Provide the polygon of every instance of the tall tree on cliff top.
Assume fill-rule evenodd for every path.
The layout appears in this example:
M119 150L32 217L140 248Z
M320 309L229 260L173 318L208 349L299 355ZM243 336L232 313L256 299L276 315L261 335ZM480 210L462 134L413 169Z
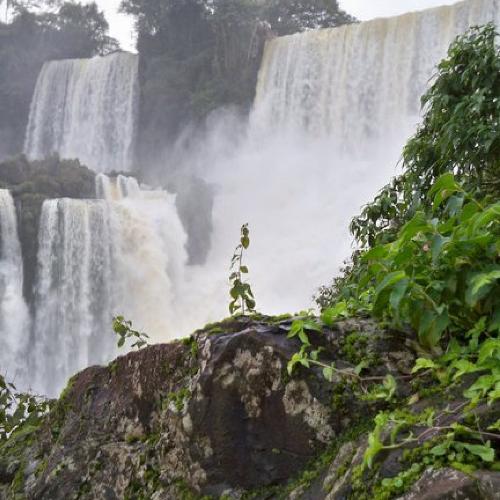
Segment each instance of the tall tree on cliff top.
M264 11L265 18L270 24L273 31L280 36L310 29L315 29L333 27L356 22L355 18L339 8L338 0L272 0L267 2Z

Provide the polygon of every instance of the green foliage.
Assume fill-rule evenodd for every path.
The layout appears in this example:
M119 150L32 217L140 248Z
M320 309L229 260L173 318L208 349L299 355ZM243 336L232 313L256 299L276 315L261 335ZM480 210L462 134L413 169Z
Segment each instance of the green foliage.
M48 399L29 393L18 392L16 388L13 384L6 381L4 377L0 375L0 444L5 441L15 432L19 431L23 428L27 428L31 429L39 426L43 418L50 410L52 403Z
M247 266L243 264L243 254L244 250L248 249L250 244L248 224L244 224L241 228L240 242L236 248L232 257L230 270L231 272L229 280L231 285L230 293L231 301L229 305L230 314L233 315L238 312L244 315L246 311L250 313L254 313L256 304L250 284L244 280L244 275L248 274L249 270Z
M429 208L426 194L438 178L445 173L454 173L458 181L464 185L465 190L478 197L487 192L497 197L500 193L500 134L498 123L500 112L500 53L496 43L497 35L494 26L490 24L482 28L474 28L456 40L450 47L447 58L439 64L436 77L432 86L422 99L425 115L423 122L415 136L406 145L403 155L403 174L388 184L351 224L351 231L361 245L371 247L377 244L393 240L397 231L419 211L425 211ZM458 196L441 205L441 211L447 209L452 212L463 200Z
M390 498L401 493L427 467L450 466L469 473L478 468L496 468L500 466L497 447L491 445L500 439L499 421L484 429L473 411L479 405L495 405L500 398L500 163L500 132L498 126L500 114L500 53L496 43L497 34L492 25L474 28L453 43L446 58L439 66L434 83L423 99L425 114L423 124L404 149L403 174L387 185L351 224L351 229L360 246L343 275L330 287L322 289L317 300L323 310L322 321L330 327L344 315L369 314L387 326L409 335L417 334L421 351L428 353L416 360L411 377L423 377L445 395L460 387L466 402L453 410L446 409L437 415L431 408L417 415L405 410L378 413L369 438L363 464L355 474L361 479L364 467L371 468L381 451L399 448L413 448L414 464L395 477L379 482L373 492L379 498ZM370 387L361 398L390 400L396 393L396 377ZM294 365L314 366L313 352L305 342L294 360ZM347 375L333 366L323 373L329 381L334 374ZM409 406L421 398L418 392L408 399ZM449 417L454 414L456 423L444 424ZM359 376L358 384L363 385L363 378Z
M338 0L270 0L263 5L261 16L270 23L273 32L280 36L287 35L311 29L316 29L333 27L356 22L355 18L340 9Z
M357 294L365 293L371 296L371 313L376 317L389 322L403 331L410 327L417 332L422 345L431 348L436 347L445 336L461 335L472 328L481 318L485 318L484 331L495 330L499 321L495 319L500 312L500 265L499 261L500 221L500 202L480 202L464 191L451 174L443 174L429 192L427 202L435 207L434 213L417 212L400 230L394 241L376 246L362 254L356 274L358 283ZM445 201L447 205L442 214L438 213ZM460 204L454 202L459 198Z
M127 340L133 341L130 347L140 349L148 345L149 336L145 333L137 331L132 328L132 321L125 320L123 316L118 316L113 319L113 329L118 337L117 345L120 348L124 346Z

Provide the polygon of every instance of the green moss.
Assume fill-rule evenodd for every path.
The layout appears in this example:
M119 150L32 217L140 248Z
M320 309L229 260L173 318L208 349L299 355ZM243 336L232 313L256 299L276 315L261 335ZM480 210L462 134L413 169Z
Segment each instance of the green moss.
M356 365L363 361L367 362L369 367L375 365L377 361L377 354L371 350L369 346L369 342L370 340L367 335L361 332L354 332L345 337L342 343L341 351L346 360L355 365Z
M176 392L170 392L165 399L162 404L163 409L167 409L170 403L174 403L175 408L179 413L183 411L186 402L191 396L191 391L186 387L185 387Z
M260 498L272 498L278 500L283 500L287 498L291 492L301 487L306 488L310 486L327 468L331 464L342 445L355 440L361 435L369 430L372 424L371 419L368 418L352 426L349 430L343 433L327 447L327 449L317 458L312 461L297 477L293 479L286 485L263 488L249 492L243 495L243 500L252 500Z
M21 493L25 492L24 491L25 469L26 465L24 461L23 461L18 469L12 482L10 488L11 492L15 494Z
M110 372L111 375L114 376L116 375L117 367L118 369L118 364L116 360L108 364L108 368Z
M197 340L194 336L189 336L191 337L187 337L182 340L183 345L189 347L191 356L194 358L197 358L199 350L199 346Z
M174 482L177 489L177 493L180 500L214 500L214 497L206 495L201 495L193 491L188 485L186 481L181 479Z

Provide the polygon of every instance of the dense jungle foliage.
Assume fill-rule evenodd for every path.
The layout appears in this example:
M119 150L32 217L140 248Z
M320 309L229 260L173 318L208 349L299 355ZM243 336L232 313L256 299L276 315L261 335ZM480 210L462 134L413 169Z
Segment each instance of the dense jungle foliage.
M313 28L334 26L354 22L354 18L340 9L337 0L275 0L264 2L253 0L183 0L179 1L123 0L121 10L135 17L138 36L137 48L141 56L141 116L139 130L139 158L151 158L152 153L163 152L166 143L174 141L188 124L199 124L213 110L219 107L233 105L246 112L253 100L264 43L271 36L288 34Z
M39 72L45 61L56 59L89 57L99 54L104 54L118 48L117 42L108 36L108 24L104 16L95 3L86 4L53 0L32 1L2 1L0 5L2 9L7 7L8 23L0 23L0 105L0 158L22 152L31 99Z
M383 450L415 445L420 440L410 430L417 425L425 433L436 432L435 446L424 451L424 464L448 465L469 472L481 467L500 469L499 440L500 420L483 429L473 410L482 405L492 405L500 399L500 128L500 54L494 25L474 28L451 46L447 58L440 64L432 86L422 99L425 113L422 125L404 149L402 174L385 187L352 223L351 229L359 245L351 263L331 287L323 288L318 298L324 324L331 325L340 317L355 315L371 315L388 327L402 332L418 342L421 355L413 369L413 373L436 385L443 396L454 390L461 391L465 400L462 411L471 424L467 426L439 427L432 412L410 415L400 400L393 411L381 412L375 420L376 426L370 437L370 445L365 455L365 465L371 467L377 454ZM318 330L318 324L297 320L290 334L302 336L303 349L293 357L289 368L291 372L297 364L322 367L327 379L340 372L335 366L324 365L319 359L320 353L311 347L307 331ZM397 381L389 376L371 392L373 397L392 401L395 397ZM348 375L353 383L363 382L361 373L365 366L361 364ZM418 401L419 391L406 404ZM388 429L393 429L390 438L383 437ZM389 498L381 489L380 498Z

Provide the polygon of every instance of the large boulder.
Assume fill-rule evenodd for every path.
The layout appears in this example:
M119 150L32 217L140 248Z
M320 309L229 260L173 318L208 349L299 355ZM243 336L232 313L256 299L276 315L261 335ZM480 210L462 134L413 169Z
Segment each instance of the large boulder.
M238 318L200 331L187 341L149 347L119 358L107 367L91 367L73 378L48 419L21 457L13 459L20 469L8 464L0 472L0 479L22 469L23 487L28 498L45 499L70 498L78 491L81 497L92 498L182 498L180 491L220 496L225 491L251 490L285 483L346 429L375 410L374 404L360 402L348 391L326 381L319 370L302 370L292 377L287 374L287 362L298 349L298 341L286 337L291 322ZM338 359L336 334L329 330L321 339L325 347L325 359ZM374 333L377 329L369 320L351 323L347 330Z
M324 379L321 368L300 368L290 376L286 364L301 345L297 339L288 339L291 319L255 316L234 318L204 328L189 338L166 345L155 345L120 357L105 367L91 367L74 376L46 419L36 428L23 429L0 446L0 498L56 499L144 499L167 500L203 498L279 498L320 500L369 499L383 479L397 476L407 467L398 448L379 455L375 469L359 472L375 413L389 404L360 397L343 376L335 375L333 383ZM416 356L413 342L394 332L382 330L369 319L349 319L319 333L309 332L312 343L323 348L319 359L345 371L363 360L367 362L366 376L372 377L390 373L399 378L398 396L405 399L411 392L408 374ZM419 469L405 487L406 498L437 498L439 492L463 491L457 498L495 498L499 473L483 471L471 479L454 472ZM478 408L478 418L496 418L499 407ZM441 401L435 394L428 404L464 406L462 402ZM445 425L460 421L460 412L447 412ZM420 412L427 402L417 401L410 411Z

